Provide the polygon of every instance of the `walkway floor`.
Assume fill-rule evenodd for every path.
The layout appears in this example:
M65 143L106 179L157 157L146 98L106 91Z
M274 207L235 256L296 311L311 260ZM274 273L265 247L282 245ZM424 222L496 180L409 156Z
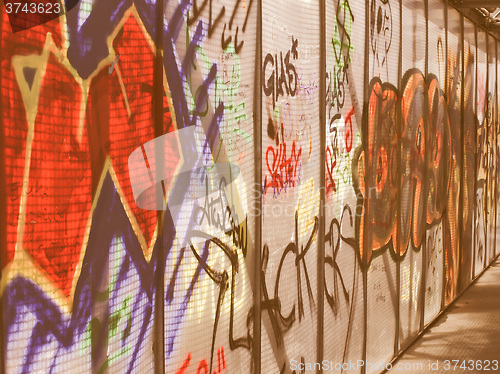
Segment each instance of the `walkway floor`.
M467 289L435 322L397 361L393 363L393 369L386 373L403 374L425 373L434 374L467 373L471 374L488 373L500 373L500 256L479 278L476 283Z

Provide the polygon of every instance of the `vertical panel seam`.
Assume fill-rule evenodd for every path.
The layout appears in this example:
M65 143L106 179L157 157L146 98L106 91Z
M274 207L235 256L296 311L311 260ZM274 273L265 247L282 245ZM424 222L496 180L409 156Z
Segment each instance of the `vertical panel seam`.
M475 78L474 99L473 108L475 108L474 113L475 118L477 119L477 110L478 86L478 47L477 30L477 26L478 25L474 24L475 55ZM473 226L475 226L476 216L476 185L478 170L478 159L475 159L474 168L474 185L473 214ZM474 279L475 275L476 244L474 236L476 235L476 229L477 228L473 227L473 234L472 257L472 279ZM475 122L474 127L474 138L475 154L477 147L477 122ZM477 153L475 156L478 157Z
M449 73L448 68L448 4L446 0L444 3L444 12L445 34L445 51L444 55L445 71L445 81L443 87L445 92L445 96L448 100L449 96L448 87ZM442 252L443 254L442 277L442 286L441 305L440 310L441 312L445 309L446 287L446 255L447 249L445 245L447 241L443 240L444 247ZM445 221L447 222L448 218L446 217ZM446 210L446 216L448 213Z
M363 109L362 122L361 126L362 144L364 144L364 162L365 164L363 177L365 181L365 185L366 187L367 176L370 172L368 165L368 144L367 139L363 139L364 135L367 136L368 133L367 128L367 100L369 96L369 55L369 26L370 15L369 2L365 1L365 41L364 60L365 58L364 70ZM360 248L363 254L361 264L361 269L363 276L363 332L362 355L362 359L366 364L367 352L367 288L367 270L368 266L367 255L367 243L363 240L363 248ZM366 374L366 365L362 365L361 374ZM363 225L363 237L366 237L366 225Z
M164 292L164 277L165 271L163 229L165 211L157 211L157 223L158 231L157 240L158 246L156 246L157 255L156 259L157 263L156 270L156 288L154 306L154 342L153 349L155 373L160 374L165 373L165 329L164 325L165 321ZM154 93L152 99L152 107L154 123L154 131L155 137L163 135L163 22L164 0L158 0L156 3L156 32L155 55L153 75L153 87Z
M421 309L419 319L419 332L422 332L424 327L425 311L425 295L426 283L427 261L427 233L426 216L424 213L421 220L423 223L424 230L423 235L423 239L421 244L422 260L422 269L420 291L420 303ZM425 81L427 81L428 73L429 48L428 25L428 0L424 0L425 26L425 31L426 35L425 40ZM424 197L424 202L426 202L426 197ZM424 110L424 116L427 115ZM427 95L423 96L427 98ZM425 180L427 178L424 176Z
M487 160L488 166L486 170L486 174L484 192L484 200L487 208L484 213L486 218L485 233L485 239L484 250L483 269L485 269L487 264L488 242L488 210L488 195L489 197L488 183L490 175L489 170L489 160ZM488 38L489 33L485 30L486 56L486 68L485 93L484 118L486 118L487 112L489 109L487 106L488 101L489 81L489 36ZM485 120L485 126L484 130L486 131L485 142L487 144L489 136L488 125ZM486 154L487 159L489 154Z
M0 222L2 222L0 229L0 251L5 251L5 253L0 253L0 284L2 281L3 270L5 265L2 260L7 257L7 204L6 183L0 183ZM3 85L3 76L0 71L0 181L6 181L5 168L5 132L3 112L3 97L1 93ZM6 351L6 334L4 334L4 324L3 293L0 291L0 374L5 373L5 367L6 361L4 355ZM2 55L4 50L1 46L3 39L3 29L4 25L3 22L0 26L0 65L2 60ZM4 2L0 2L0 14L3 14Z
M399 353L400 321L400 316L401 278L400 274L401 264L401 258L396 242L396 247L394 251L396 254L396 281L397 297L398 301L397 305L395 330L396 330L394 345L394 352L395 358ZM397 85L399 95L401 92L402 68L402 0L399 0L399 39L398 62L398 78ZM401 130L401 125L400 110L397 113L397 128L398 136L400 136ZM396 231L397 229L397 237L400 238L400 209L398 209ZM398 170L401 171L401 158L402 157L398 157ZM398 194L398 198L397 206L400 207L401 203L401 194ZM400 185L401 176L401 172L398 175L398 182ZM401 143L399 140L399 150L401 155Z
M463 209L464 187L466 183L464 163L465 159L465 144L464 140L465 138L464 134L465 130L464 119L464 111L465 107L464 103L465 85L465 50L464 45L465 41L464 28L464 17L460 12L460 32L459 47L461 51L461 59L459 63L461 67L460 86L460 143L459 145L460 153L459 157L460 161L460 181L459 204L459 220L458 224L459 230L458 261L457 288L461 290L461 286L463 275L463 266L461 266L464 256L464 239L463 230L464 226L463 217Z
M498 63L498 46L496 38L494 38L495 48L495 55L494 59L495 63L495 83L494 108L494 124L493 128L495 133L495 152L498 152L498 130L497 132L498 124ZM498 200L498 164L499 163L495 162L495 214L494 237L495 249L493 252L493 257L495 257L496 252L497 224L497 220L498 212L497 214ZM496 160L498 160L498 154L496 154Z
M254 114L253 132L254 138L254 196L257 200L256 202L257 210L255 218L255 244L254 248L255 252L254 277L255 281L254 294L254 303L253 312L254 316L253 335L253 365L255 374L260 374L261 368L261 261L262 239L262 135L262 83L261 79L262 71L262 0L257 0L256 41L255 66L254 87L254 106L253 110Z
M320 67L319 71L320 75L319 90L319 125L320 145L319 143L320 181L319 232L318 241L317 266L317 289L318 305L317 328L317 363L323 362L324 348L324 281L325 233L325 200L326 172L325 168L326 138L326 0L319 0L320 34ZM320 365L318 373L322 373L322 365Z

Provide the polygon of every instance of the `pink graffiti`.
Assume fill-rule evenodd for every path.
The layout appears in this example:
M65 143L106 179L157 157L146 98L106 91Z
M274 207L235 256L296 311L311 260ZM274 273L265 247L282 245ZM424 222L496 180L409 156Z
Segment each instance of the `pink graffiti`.
M288 187L294 187L299 177L297 170L302 152L302 148L296 146L295 141L293 141L290 154L287 153L287 143L283 140L282 142L277 144L276 148L271 145L267 148L266 155L266 162L269 175L265 177L264 188L264 192L265 194L268 188L273 188L275 193L279 193ZM282 133L283 131L283 124L282 126Z

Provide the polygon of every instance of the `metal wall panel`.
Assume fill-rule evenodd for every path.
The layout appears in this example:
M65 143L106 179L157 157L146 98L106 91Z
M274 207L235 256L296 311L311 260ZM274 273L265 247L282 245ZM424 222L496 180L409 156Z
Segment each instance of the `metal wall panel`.
M485 265L485 259L487 248L487 217L486 213L487 195L487 180L488 162L487 143L488 135L487 131L488 127L488 121L486 108L488 99L487 92L488 87L487 82L487 41L486 33L482 30L478 29L477 38L478 42L477 46L478 50L478 64L477 87L478 92L477 101L477 156L476 195L475 210L476 212L474 237L475 243L475 274L476 276L481 272Z
M445 222L445 305L449 304L456 295L458 282L460 237L459 231L460 223L460 213L459 209L461 189L462 155L461 101L462 93L462 60L461 21L459 13L453 9L448 8L447 29L447 51L447 84L448 106L448 118L450 125L450 138L449 147L450 151L449 182L449 189Z
M428 127L431 141L430 145L432 149L428 163L435 171L432 175L433 181L429 188L429 192L427 206L431 214L427 214L426 221L429 228L426 234L425 259L423 270L425 274L425 289L424 324L428 324L440 311L443 292L443 272L437 269L443 269L444 249L444 220L443 216L445 208L447 182L449 174L446 165L444 151L449 143L450 134L446 102L444 96L446 64L446 33L445 16L446 8L442 2L432 0L427 3L429 8L428 37L428 58L427 91L429 106L429 122Z
M364 89L365 53L365 4L361 2L345 1L326 1L326 120L324 125L326 134L325 163L325 252L324 265L325 269L324 294L324 358L340 365L349 362L363 359L364 335L364 317L363 276L358 247L354 241L356 237L356 207L358 203L356 193L352 187L353 183L352 167L356 159L356 151L361 145L361 133ZM373 2L372 6L378 10L379 2ZM360 372L351 368L345 372ZM368 47L369 53L374 53L372 48ZM376 25L371 25L372 29L376 29Z
M320 134L318 106L319 96L319 7L318 2L298 1L264 1L263 5L262 74L263 105L262 138L263 182L262 239L263 303L274 302L262 314L262 331L266 333L270 342L271 350L262 350L262 366L269 367L278 364L279 370L290 367L290 362L315 362L317 354L317 319L318 315L317 281L317 256L320 197L319 189L320 185L319 165L321 161L319 145Z

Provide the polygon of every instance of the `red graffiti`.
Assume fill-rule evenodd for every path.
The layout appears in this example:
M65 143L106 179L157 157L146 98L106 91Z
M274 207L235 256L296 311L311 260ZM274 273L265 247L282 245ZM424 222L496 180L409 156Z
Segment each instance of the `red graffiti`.
M290 154L287 153L287 144L284 140L280 143L277 136L276 139L277 144L276 148L272 146L268 146L266 153L266 162L268 171L270 176L269 182L267 175L264 184L264 194L268 188L274 188L275 194L288 187L294 187L298 177L298 173L297 170L302 152L302 148L296 146L295 141L293 141ZM281 128L282 138L283 138L284 129L282 124Z
M135 203L128 171L128 157L134 149L155 137L151 95L154 55L139 22L132 16L127 18L120 30L120 36L113 40L113 50L120 57L113 69L120 69L122 75L110 74L108 69L101 70L91 79L85 93L67 66L63 65L55 53L49 53L42 74L39 67L26 66L40 86L40 93L36 94L38 107L33 107L36 113L32 123L28 124L23 97L17 83L21 78L28 89L30 80L23 74L17 78L12 57L5 55L1 57L0 72L3 80L0 94L10 100L9 108L2 107L2 123L8 135L5 151L5 166L8 171L4 183L8 188L6 198L6 245L0 263L5 267L13 258L19 244L30 255L32 260L66 297L70 298L75 276L85 243L93 199L97 195L104 167L109 159L119 185L121 197L128 205L127 215L136 222L138 236L142 237L145 252L154 240L157 227L157 212L140 209ZM8 46L23 45L29 39L30 48L41 52L48 32L57 50L63 45L59 22L50 22L36 27L38 31L15 34L4 32L2 38L2 50ZM166 94L163 98L165 132L173 130ZM169 148L165 153L165 166L176 168L178 157ZM142 55L141 66L142 78L138 79L136 55ZM3 13L2 27L7 24L7 15ZM86 106L80 106L84 97ZM31 127L32 135L27 135Z
M331 147L327 146L325 157L327 174L326 187L326 195L333 191L334 193L337 190L335 181L333 177L333 171L336 166L337 162L336 157L336 152L332 143Z
M184 362L179 370L176 371L176 374L184 374L189 366L191 359L191 353L188 353L188 354Z
M223 347L220 347L217 352L217 369L213 370L212 374L222 374L226 372L226 363L224 349ZM210 374L209 365L206 359L202 359L199 363L197 367L196 374ZM190 365L191 359L191 353L188 353L186 358L182 365L174 374L187 374L187 371Z
M352 107L345 119L345 138L346 150L349 154L352 148L353 138L353 132L352 117L354 113L354 107Z

